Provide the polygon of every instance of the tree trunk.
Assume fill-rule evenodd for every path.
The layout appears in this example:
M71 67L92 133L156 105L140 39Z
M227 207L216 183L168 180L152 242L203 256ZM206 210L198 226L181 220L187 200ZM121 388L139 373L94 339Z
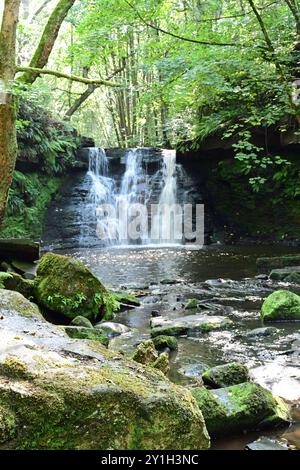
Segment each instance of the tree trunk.
M38 46L33 56L29 66L33 68L43 68L47 63L60 29L61 25L75 1L76 0L59 0L57 5L51 14L42 35ZM25 83L32 84L40 74L34 73L25 72L21 78Z
M13 173L15 166L17 151L16 128L16 100L11 90L16 70L15 60L16 52L16 30L19 12L20 0L5 0L4 10L0 35L0 172L1 176L0 181L0 224L3 220L4 214L7 202L8 193L12 180Z

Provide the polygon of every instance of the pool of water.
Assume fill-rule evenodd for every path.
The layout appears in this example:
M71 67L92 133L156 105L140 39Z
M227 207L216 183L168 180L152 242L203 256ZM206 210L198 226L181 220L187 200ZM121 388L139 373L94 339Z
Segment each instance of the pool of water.
M233 327L228 330L180 338L178 351L170 355L171 370L169 379L186 386L192 386L206 367L234 361L244 362L250 369L253 377L260 384L289 401L292 405L296 423L287 430L271 433L272 437L277 436L300 448L299 406L300 402L300 378L299 355L293 349L299 338L299 323L284 323L276 324L278 331L274 336L250 338L246 335L252 330L261 326L260 309L263 299L273 291L279 288L290 288L296 292L300 292L300 286L274 282L267 280L255 280L256 270L256 259L260 256L273 256L297 252L297 250L279 247L227 247L215 245L204 248L198 251L188 250L180 247L158 248L124 248L70 250L66 253L78 258L90 267L109 288L144 291L141 306L118 314L116 320L131 328L131 332L112 340L110 347L130 355L139 342L150 337L149 323L153 309L168 318L185 315L182 306L188 298L198 298L203 305L203 312L209 311L213 314L227 316L233 321ZM260 434L252 434L227 437L214 443L214 448L231 449L242 449L248 443L256 439ZM169 280L169 285L159 282Z

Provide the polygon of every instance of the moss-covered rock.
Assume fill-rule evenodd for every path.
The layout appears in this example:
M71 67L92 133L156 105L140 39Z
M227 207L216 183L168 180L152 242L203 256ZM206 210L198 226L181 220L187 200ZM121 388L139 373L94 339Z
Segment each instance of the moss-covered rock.
M18 292L28 299L33 299L34 295L34 282L30 280L24 279L21 275L14 272L9 272L11 273L0 273L0 283L4 285L2 286L6 289ZM2 276L2 282L1 279L1 274L6 274L5 280Z
M165 335L168 336L174 336L187 335L199 332L200 333L207 333L214 330L225 329L231 326L232 322L229 318L221 316L203 315L189 315L184 317L180 317L175 319L170 319L162 317L154 318L150 319L151 331L151 336L153 337Z
M300 265L300 255L283 255L285 256L277 257L262 257L257 259L256 264L259 272L266 273L270 273L270 271L274 269L279 269L294 266Z
M178 342L175 336L169 336L161 335L163 336L158 336L154 338L152 340L155 346L155 347L158 351L168 348L171 350L177 350L178 348Z
M8 409L7 408L0 405L0 445L12 438L14 436L16 429L15 415Z
M292 278L295 277L295 279L300 278L300 266L296 266L298 267L293 267L280 269L276 269L272 270L269 276L270 279L278 281L288 281L287 277L288 278Z
M4 318L0 321L1 353L0 359L0 449L55 449L98 450L155 449L194 450L209 448L209 439L201 412L189 391L172 383L153 367L146 367L105 348L99 342L75 340L68 337L62 328L48 323L39 315L20 315L17 310L21 304L26 308L31 303L18 293L2 290L7 301L1 311ZM15 307L11 309L11 305L8 301L11 294ZM34 314L37 308L32 305L31 309Z
M265 300L262 306L261 310L261 314L264 321L291 321L300 320L300 296L292 292L285 290L278 290L269 295Z
M52 311L54 311L72 319L79 315L83 316L94 321L97 317L105 317L113 312L118 306L114 298L107 290L96 276L84 265L80 261L68 256L64 256L52 253L48 253L41 258L38 264L37 275L34 286L34 293L37 300L40 305Z
M144 341L140 343L134 352L132 356L132 359L137 362L146 365L150 365L154 363L157 359L158 355L153 342L150 340L146 341Z
M131 306L133 307L140 306L141 303L139 299L133 295L129 294L125 292L114 292L115 299L122 305L125 306Z
M75 326L79 326L89 328L93 328L93 327L92 323L88 319L80 315L76 317L71 321L71 325Z
M8 290L0 289L0 314L6 315L7 311L11 312L15 312L21 317L34 317L41 318L41 315L37 306L28 300L22 295L20 293Z
M197 308L198 304L199 304L199 300L197 299L190 299L185 303L184 308L187 310Z
M196 400L203 414L209 433L212 435L220 434L226 432L232 432L248 430L255 430L282 425L286 425L290 420L290 416L288 407L283 400L273 395L259 385L254 383L246 383L211 391L201 387L192 389L192 393Z
M98 341L102 344L107 347L109 343L109 338L106 332L105 331L98 328L92 328L80 326L66 326L65 330L68 336L73 339L87 339L89 340Z
M212 388L219 388L226 387L246 382L250 380L249 372L246 366L240 363L233 362L231 363L214 367L207 370L202 374L202 378L204 383Z
M164 375L167 375L170 369L170 366L168 354L164 353L160 354L153 364L153 368L154 368L161 371Z

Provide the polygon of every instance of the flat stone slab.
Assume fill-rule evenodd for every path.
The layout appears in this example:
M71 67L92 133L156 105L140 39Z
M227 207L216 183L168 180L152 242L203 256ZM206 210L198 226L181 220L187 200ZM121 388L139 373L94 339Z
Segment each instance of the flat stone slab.
M151 336L154 337L161 335L168 335L172 336L189 335L193 333L201 332L204 333L219 329L224 329L231 326L232 322L228 317L218 316L204 315L190 315L181 317L174 319L170 319L162 317L153 318L150 320L151 332Z
M0 239L0 259L6 260L11 258L20 260L29 261L35 261L39 259L40 255L40 247L39 243L37 243L29 239Z

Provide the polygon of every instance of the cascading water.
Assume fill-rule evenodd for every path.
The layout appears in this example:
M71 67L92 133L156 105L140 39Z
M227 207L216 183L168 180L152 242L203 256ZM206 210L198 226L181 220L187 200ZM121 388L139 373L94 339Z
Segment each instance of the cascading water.
M163 181L161 194L158 203L158 210L156 220L159 232L158 235L158 244L170 243L172 244L176 243L174 231L176 214L172 211L177 203L177 173L178 165L176 165L176 151L172 150L163 150L163 166L162 170L163 176Z
M177 175L181 165L176 165L176 152L172 150L163 150L160 158L156 160L160 167L151 175L145 164L145 149L129 149L125 155L126 163L125 170L118 186L115 180L109 176L109 169L108 160L104 150L100 148L89 148L89 168L87 174L89 181L89 191L82 209L82 223L80 245L85 246L91 246L96 244L109 245L144 245L148 244L157 245L179 243L174 234L174 223L176 215L172 213L168 213L168 209L174 207L177 202ZM135 233L135 239L129 232L130 224L136 217L135 206L143 207L149 217L145 217ZM99 206L109 205L112 210L110 215L99 211ZM156 214L151 213L153 205L156 205Z
M104 149L100 148L89 148L89 167L87 177L90 181L90 187L86 202L83 208L81 231L81 244L84 246L89 245L94 243L96 231L100 229L107 240L110 240L111 236L109 232L111 225L107 223L103 223L101 218L98 214L98 209L102 204L111 205L115 205L115 200L114 196L115 192L115 183L113 179L108 176L108 160Z

